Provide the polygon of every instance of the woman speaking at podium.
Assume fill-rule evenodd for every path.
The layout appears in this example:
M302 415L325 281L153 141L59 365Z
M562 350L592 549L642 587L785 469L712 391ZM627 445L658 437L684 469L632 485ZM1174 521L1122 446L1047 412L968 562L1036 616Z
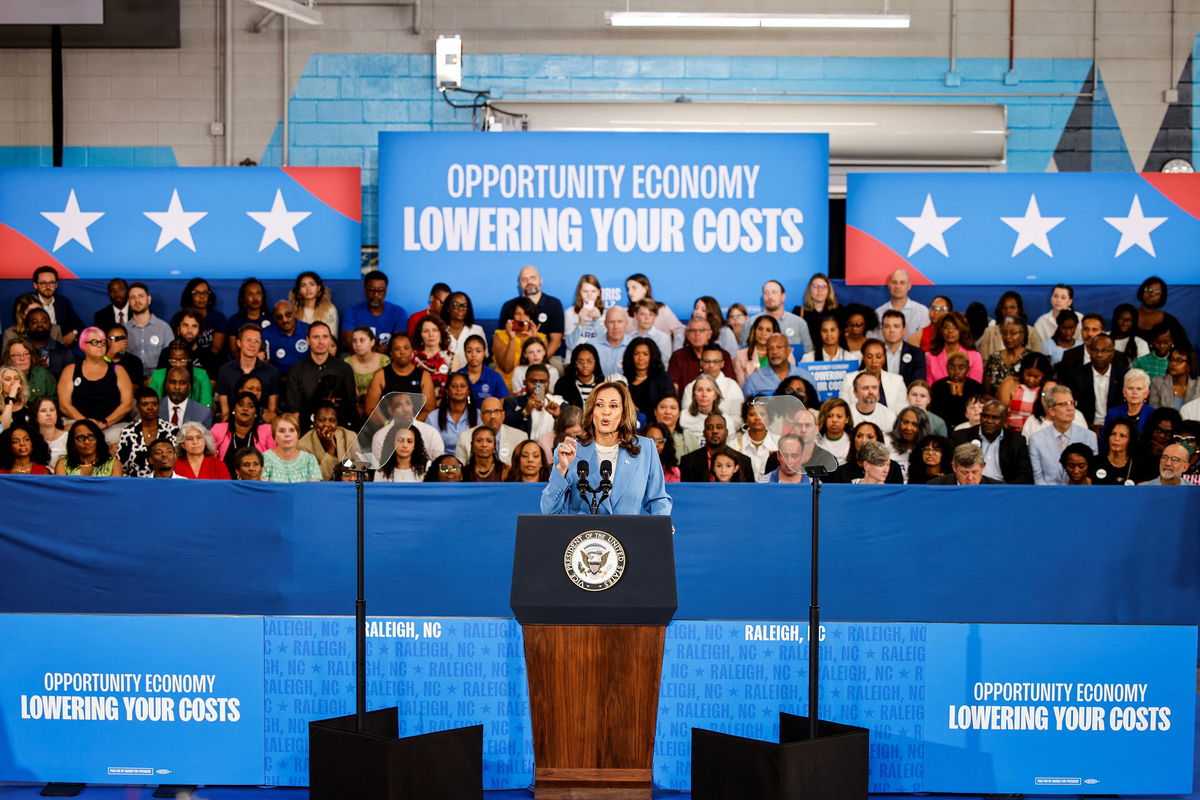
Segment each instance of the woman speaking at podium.
M605 382L596 388L585 402L581 434L578 438L568 437L556 448L554 463L548 483L541 495L541 511L545 514L671 515L672 499L667 495L663 471L654 445L650 440L636 435L636 410L627 386L620 382ZM581 495L580 488L595 503L595 507Z

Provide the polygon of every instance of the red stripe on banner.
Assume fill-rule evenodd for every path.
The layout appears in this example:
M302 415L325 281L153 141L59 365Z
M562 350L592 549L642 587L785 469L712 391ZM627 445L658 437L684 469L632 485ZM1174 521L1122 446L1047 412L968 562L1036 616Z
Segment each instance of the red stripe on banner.
M362 222L362 202L361 169L356 167L282 167L286 174L331 208L356 222Z
M935 284L925 276L903 257L869 234L851 225L846 225L846 284L851 285L884 285L895 270L904 268L908 273L912 285L930 286Z
M24 235L9 226L0 223L0 279L31 279L35 269L40 266L51 266L58 270L59 277L73 279L78 277L47 251Z
M1200 218L1200 175L1180 173L1169 174L1157 173L1141 173L1141 177L1177 206L1194 217Z

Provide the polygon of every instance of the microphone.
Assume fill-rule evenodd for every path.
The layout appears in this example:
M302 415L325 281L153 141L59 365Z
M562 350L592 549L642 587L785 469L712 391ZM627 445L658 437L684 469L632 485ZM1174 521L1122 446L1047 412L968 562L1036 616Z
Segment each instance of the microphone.
M586 460L580 459L577 462L577 488L581 499L586 503L590 503L587 495L594 494L596 490L592 487L588 481L590 470L590 465Z
M601 494L600 502L607 498L612 488L611 476L613 471L613 465L611 460L603 460L600 466L600 474L601 478L596 491Z

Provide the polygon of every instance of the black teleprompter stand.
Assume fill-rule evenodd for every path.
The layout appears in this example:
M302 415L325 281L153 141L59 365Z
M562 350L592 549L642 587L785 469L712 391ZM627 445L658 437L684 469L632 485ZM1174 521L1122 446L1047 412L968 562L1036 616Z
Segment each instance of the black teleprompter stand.
M734 736L697 728L692 728L692 800L742 800L749 797L774 797L783 800L867 800L869 785L869 729L818 719L820 622L819 589L819 499L822 480L829 469L811 464L804 468L812 483L812 508L808 686L808 717L780 713L780 742L776 743Z
M371 468L367 463L349 460L343 465L355 474L357 525L356 671L356 713L351 715L309 722L309 800L347 800L354 797L375 800L482 800L482 724L398 739L398 712L395 707L366 712L366 641L364 479Z

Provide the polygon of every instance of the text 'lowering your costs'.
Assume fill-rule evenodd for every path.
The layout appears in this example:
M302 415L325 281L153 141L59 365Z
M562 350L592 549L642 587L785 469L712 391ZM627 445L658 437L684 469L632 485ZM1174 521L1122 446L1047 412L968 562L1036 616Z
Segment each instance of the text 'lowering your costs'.
M489 252L655 252L794 253L802 250L804 213L798 207L754 207L761 168L759 164L451 164L446 170L445 182L448 204L402 207L403 246L406 251ZM560 205L501 204L505 201L547 201L565 201ZM668 204L674 201L689 203L687 211ZM581 200L583 208L569 204ZM707 204L695 208L696 200Z

